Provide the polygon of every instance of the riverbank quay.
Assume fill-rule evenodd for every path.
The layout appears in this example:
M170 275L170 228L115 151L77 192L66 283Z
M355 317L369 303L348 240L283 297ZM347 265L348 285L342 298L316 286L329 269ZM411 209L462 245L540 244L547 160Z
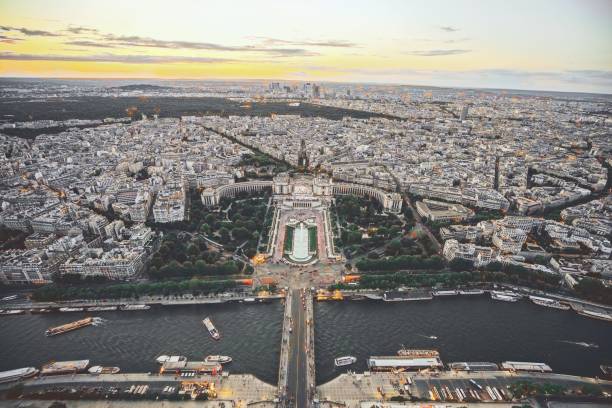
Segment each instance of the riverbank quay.
M493 387L503 390L511 400L513 397L508 389L509 386L520 381L542 384L546 383L559 385L569 390L579 389L585 385L595 385L601 387L602 391L612 394L612 382L593 378L547 373L515 373L504 371L476 372L466 372L450 371L448 372L414 373L365 372L361 374L353 373L343 374L328 382L317 387L316 397L321 403L322 407L341 406L347 408L359 408L375 406L388 407L379 403L396 403L398 407L412 406L416 402L409 402L411 397L418 401L432 401L432 396L431 392L434 387L439 391L446 387L454 393L457 387L467 392L475 389L482 397L482 402L494 402L499 403L503 401L493 401L486 392L486 387ZM445 407L447 403L460 402L436 398L435 403ZM409 400L403 405L390 399L403 397ZM477 390L469 381L475 380L484 390ZM468 402L464 402L461 406L466 406Z
M48 376L44 376L26 380L19 383L1 384L0 393L4 395L17 384L22 388L21 394L27 399L35 399L30 396L52 390L64 389L66 393L75 393L69 390L76 390L83 389L90 393L95 389L99 390L99 398L88 399L110 399L115 400L119 403L128 400L139 399L143 402L150 402L155 399L157 395L166 395L168 399L172 399L181 385L187 385L205 382L212 385L216 391L216 398L209 400L214 403L225 402L237 407L257 403L272 402L276 397L277 390L275 386L268 384L249 374L233 374L220 376L202 375L191 377L185 377L169 375L152 375L144 373L130 373L126 374L105 374L97 375L83 374ZM136 398L132 395L127 395L124 391L133 386L148 386L146 394ZM175 387L172 394L164 391L168 387Z
M23 310L42 309L58 309L62 307L81 308L94 307L113 306L117 307L127 305L170 306L209 304L219 304L233 302L242 302L263 303L284 298L283 294L271 294L264 297L259 297L252 295L243 295L222 294L211 296L188 296L178 297L144 296L137 299L131 298L96 300L77 300L58 302L35 302L31 301L18 303L5 304L1 305L3 309L19 309Z
M504 284L493 287L481 287L473 288L483 291L482 295L488 295L493 291L497 291L508 290L523 298L527 299L531 296L543 297L555 300L568 305L576 312L586 311L593 311L612 315L612 306L593 302L561 294L552 293L520 286ZM340 291L344 300L364 300L364 299L385 301L385 297L385 293L393 293L401 296L401 299L387 299L386 301L399 301L397 300L410 301L418 300L420 301L459 296L479 296L473 294L465 295L460 292L472 288L450 289L445 289L450 292L454 291L455 293L442 296L430 296L441 289L427 288L429 289L420 288L416 290L412 288L401 288L393 291L373 290L374 289L361 290L357 289L351 290L344 289ZM427 297L418 297L418 293L431 295Z
M227 400L189 401L111 401L107 400L95 401L52 400L20 400L18 401L0 401L0 407L7 408L49 408L52 403L56 401L62 403L65 408L122 408L126 407L133 408L147 408L151 407L160 408L241 408L245 407L262 408L276 408L275 402L261 402L246 405Z

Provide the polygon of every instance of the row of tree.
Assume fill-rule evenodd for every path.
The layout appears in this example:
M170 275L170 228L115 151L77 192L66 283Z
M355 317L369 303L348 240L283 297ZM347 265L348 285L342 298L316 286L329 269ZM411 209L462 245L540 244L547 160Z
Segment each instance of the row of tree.
M60 301L81 299L84 300L107 299L137 298L147 295L161 295L166 296L178 294L191 293L196 295L223 292L237 287L236 281L230 280L224 280L210 281L195 279L188 280L144 283L124 283L98 287L84 286L62 286L55 284L48 285L37 289L32 293L32 298L37 301Z
M206 276L221 276L234 275L239 273L242 267L232 260L221 263L213 264L208 264L202 260L198 260L194 263L187 261L180 263L174 260L158 268L151 266L148 272L149 276L154 279L165 279L179 277Z
M387 272L393 272L407 269L430 270L439 270L445 267L445 262L443 258L439 256L426 257L410 255L402 255L398 256L393 256L381 259L361 259L356 263L356 267L363 272L370 272L374 271Z

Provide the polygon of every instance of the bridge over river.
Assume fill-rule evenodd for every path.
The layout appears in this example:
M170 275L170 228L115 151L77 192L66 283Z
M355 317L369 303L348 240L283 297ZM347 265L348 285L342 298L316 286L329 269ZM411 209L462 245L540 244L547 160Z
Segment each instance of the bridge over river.
M309 289L293 289L287 294L282 336L281 355L279 370L278 393L282 407L301 408L310 407L315 391L314 327L313 316L313 297Z

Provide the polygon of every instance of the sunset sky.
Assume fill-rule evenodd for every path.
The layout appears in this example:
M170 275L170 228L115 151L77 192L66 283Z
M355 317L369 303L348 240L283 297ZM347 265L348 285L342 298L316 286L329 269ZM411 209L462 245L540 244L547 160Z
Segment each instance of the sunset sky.
M0 77L73 77L239 79L259 78L347 82L368 82L471 87L488 87L612 93L612 0L440 0L418 1L402 0L352 1L189 1L185 0L157 1L0 0Z

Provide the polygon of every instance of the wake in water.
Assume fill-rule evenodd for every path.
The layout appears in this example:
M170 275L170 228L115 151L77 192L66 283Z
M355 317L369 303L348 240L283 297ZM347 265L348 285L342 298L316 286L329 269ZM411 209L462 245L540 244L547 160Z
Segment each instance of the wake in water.
M103 326L109 321L99 317L95 317L94 316L92 325L95 326Z
M431 339L433 340L437 340L438 338L437 336L433 335L427 335L421 334L417 334L417 335L422 337L425 338Z
M582 342L578 342L566 340L559 340L559 342L576 345L581 347L590 348L599 348L599 346L597 344L593 343Z

